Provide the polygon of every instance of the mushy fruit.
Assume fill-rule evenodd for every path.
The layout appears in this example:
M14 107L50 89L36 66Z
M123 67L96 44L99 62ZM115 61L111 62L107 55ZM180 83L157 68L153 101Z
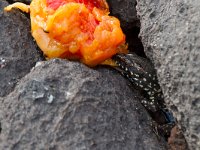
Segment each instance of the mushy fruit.
M32 35L35 39L38 45L44 54L48 58L65 58L75 60L79 60L89 66L95 66L102 63L109 62L109 58L110 58L117 53L127 53L127 49L125 45L125 36L122 31L119 20L115 17L109 16L109 12L108 5L105 0L32 0L30 6L20 3L15 3L6 7L5 10L9 11L13 8L18 8L25 12L30 12L32 32Z

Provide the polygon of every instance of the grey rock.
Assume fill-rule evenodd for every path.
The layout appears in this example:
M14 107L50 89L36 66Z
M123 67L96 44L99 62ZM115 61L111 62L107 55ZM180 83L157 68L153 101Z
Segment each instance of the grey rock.
M0 108L0 117L2 125L2 132L0 138L0 149L8 150L29 149L55 149L84 150L88 149L103 150L128 150L132 149L143 150L151 150L165 149L166 143L156 137L149 124L150 119L144 108L139 101L142 97L137 90L130 88L127 81L115 71L110 69L101 67L94 69L89 68L84 65L77 62L71 62L59 59L56 59L38 63L32 71L19 82L14 91L4 98Z
M189 1L177 0L159 1L161 0L146 0L148 1L138 0L137 5L138 16L140 17L141 27L140 37L141 37L147 56L154 62L160 82L162 88L164 93L165 99L181 125L190 148L191 149L200 149L200 78L200 17L199 10L200 4L198 0Z
M23 14L18 11L14 10L10 12L4 12L3 8L9 4L3 0L4 1L1 0L0 3L0 90L0 96L4 96L11 92L20 78L27 74L30 70L40 58L40 54L37 50L37 46L33 40L30 30L31 30L30 26L30 22L28 18Z

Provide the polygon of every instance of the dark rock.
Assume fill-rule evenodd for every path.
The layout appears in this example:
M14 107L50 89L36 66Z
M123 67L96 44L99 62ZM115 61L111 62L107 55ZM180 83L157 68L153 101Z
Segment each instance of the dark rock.
M141 41L138 37L138 36L140 29L139 30L140 24L139 19L138 19L136 11L136 0L107 0L110 10L110 15L113 16L117 17L120 21L121 26L123 30L126 35L126 41L128 44L128 50L136 53L141 56L145 56L143 49L143 47Z
M159 141L149 125L149 116L138 100L142 98L138 91L130 88L127 81L115 71L104 68L91 69L79 63L66 61L66 60L55 59L47 62L42 62L20 81L19 85L17 85L14 91L4 98L1 108L2 132L0 138L0 149L67 149L76 149L121 150L126 150L135 149L139 150L160 149L165 149L165 142Z
M135 8L136 4L136 0L107 0L110 9L111 15L116 16L120 20L122 28L124 29L122 30L127 30L132 28L135 27L139 27L139 19L137 18L136 7Z
M200 20L199 9L200 5L199 1L184 1L180 0L176 1L172 0L166 1L151 0L143 1L138 0L137 9L141 24L141 31L140 35L147 55L154 63L157 71L161 86L163 90L166 102L169 103L171 109L174 113L180 124L188 142L190 149L200 149L200 78L200 32L199 28Z
M4 1L1 0L0 3L0 90L0 96L4 96L11 92L16 84L20 78L27 74L30 70L40 58L40 55L36 48L38 48L37 47L31 35L30 21L23 14L18 11L14 10L10 12L4 12L4 7L8 5L8 3Z
M6 0L10 3L21 2L26 4L30 4L32 0Z

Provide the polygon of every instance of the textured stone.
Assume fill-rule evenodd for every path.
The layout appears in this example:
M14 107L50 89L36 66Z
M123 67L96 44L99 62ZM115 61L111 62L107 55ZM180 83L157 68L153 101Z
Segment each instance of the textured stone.
M149 0L145 1L141 0L137 0L137 9L141 24L141 30L140 34L147 56L154 62L160 82L161 86L163 90L166 102L170 105L183 130L190 148L191 149L200 149L200 78L200 30L199 26L200 22L200 17L199 10L200 4L198 0L184 0L170 0L166 1L154 0Z
M138 100L142 98L138 91L129 87L127 81L115 71L107 68L103 68L91 69L77 62L69 62L65 60L56 59L45 62L38 63L36 67L26 76L19 82L14 91L4 98L1 108L2 132L0 138L0 149L7 149L11 150L18 149L67 149L77 149L81 150L85 149L112 150L126 150L135 149L139 150L160 149L165 149L165 142L158 140L157 136L152 131L149 125L150 118L145 110Z
M40 55L38 51L37 52L37 47L31 35L30 30L30 23L29 19L24 16L26 15L24 15L18 11L14 10L10 12L5 12L4 13L3 8L8 5L8 3L4 1L1 0L0 3L0 90L0 96L4 96L11 92L18 81L18 80L30 71L30 70L40 58Z

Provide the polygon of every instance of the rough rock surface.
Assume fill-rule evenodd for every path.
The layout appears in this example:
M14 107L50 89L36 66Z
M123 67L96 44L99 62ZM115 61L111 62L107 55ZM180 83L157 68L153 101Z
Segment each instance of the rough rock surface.
M190 149L188 147L188 145L182 132L179 128L180 127L176 126L172 129L171 133L170 138L169 136L168 143L170 148L168 149L173 150L186 150Z
M165 149L163 142L158 140L148 123L150 119L147 113L138 101L141 97L136 90L132 89L127 85L127 81L113 70L106 68L102 68L92 69L87 67L82 64L59 59L55 59L48 61L38 63L36 67L26 76L19 82L14 91L4 98L1 108L2 132L0 138L0 149L44 149L76 149L83 150L88 149L111 150L126 150L135 149L139 150L160 149Z
M24 16L26 15L24 15L18 11L6 12L3 11L3 8L8 5L8 3L2 0L0 2L0 90L0 96L4 96L11 92L16 84L20 78L27 74L30 70L40 58L40 55L38 51L37 52L37 47L31 35L30 30L30 23L29 19Z
M137 6L138 16L140 17L141 25L141 30L140 35L147 55L154 62L158 75L166 100L170 105L172 110L180 123L185 135L190 148L191 149L200 149L200 78L200 27L200 17L199 10L200 4L198 0L189 1L177 0L159 1L161 0L149 0L145 1L141 0L137 0Z

